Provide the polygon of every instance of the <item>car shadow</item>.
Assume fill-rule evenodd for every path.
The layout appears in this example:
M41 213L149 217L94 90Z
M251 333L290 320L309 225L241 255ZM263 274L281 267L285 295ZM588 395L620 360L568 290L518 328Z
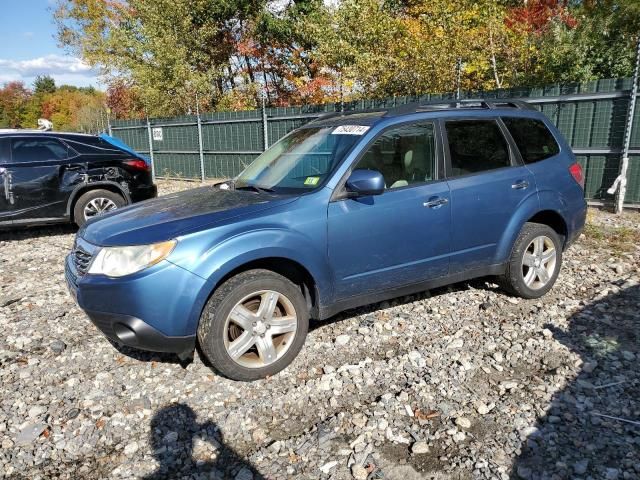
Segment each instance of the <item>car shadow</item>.
M7 242L22 241L32 239L74 234L77 232L78 228L75 224L67 223L63 224L57 224L25 227L27 226L10 227L4 226L0 227L0 241Z
M151 362L175 364L179 364L185 367L193 360L189 359L183 361L175 354L171 353L155 352L137 349L133 347L122 345L110 339L105 337L106 342L107 341L122 355L141 362Z
M566 332L547 324L556 340L580 356L582 363L581 371L566 387L554 395L544 415L538 418L535 428L529 430L520 454L514 462L511 473L512 479L583 478L638 478L640 473L640 376L637 371L640 358L640 286L634 285L597 299L571 316ZM555 371L547 371L549 384Z
M158 480L182 478L199 478L253 480L265 479L249 462L224 443L223 434L215 423L208 421L198 424L195 412L187 405L179 403L161 408L151 420L149 440L153 455L159 464L156 471L142 478L146 480Z
M500 291L508 296L508 292L503 292L497 287L491 287L492 277L481 277L478 278L445 286L419 292L415 294L393 298L389 300L375 303L347 310L339 313L325 320L311 320L309 327L310 332L353 317L372 314L391 306L396 307L447 294L465 291L471 289L488 291Z

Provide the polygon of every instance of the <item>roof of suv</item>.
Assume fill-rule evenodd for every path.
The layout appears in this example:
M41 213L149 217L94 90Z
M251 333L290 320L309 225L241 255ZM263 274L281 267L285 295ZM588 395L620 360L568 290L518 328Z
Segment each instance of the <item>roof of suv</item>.
M345 125L355 124L369 126L383 119L423 112L458 111L492 111L496 110L513 112L518 110L537 111L533 106L521 100L503 99L467 99L463 100L442 100L426 102L415 102L404 104L389 108L381 108L368 111L336 112L323 115L306 125L315 127Z
M13 135L19 135L52 136L64 138L74 139L80 139L90 137L96 137L96 135L87 134L70 132L45 131L33 129L0 129L0 136Z

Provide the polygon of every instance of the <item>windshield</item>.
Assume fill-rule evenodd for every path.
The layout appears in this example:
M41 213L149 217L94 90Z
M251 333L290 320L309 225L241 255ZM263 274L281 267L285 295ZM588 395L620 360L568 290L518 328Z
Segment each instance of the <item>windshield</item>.
M355 144L368 127L359 127L359 133L354 134L352 129L341 127L333 126L329 127L305 128L297 130L286 136L272 146L257 158L235 180L235 188L254 188L283 193L298 193L311 190L319 187Z

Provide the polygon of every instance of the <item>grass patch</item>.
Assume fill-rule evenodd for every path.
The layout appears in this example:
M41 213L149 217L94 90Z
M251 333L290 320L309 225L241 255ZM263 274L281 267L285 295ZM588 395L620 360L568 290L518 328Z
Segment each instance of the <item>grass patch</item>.
M640 230L634 229L626 226L614 227L603 226L592 223L589 217L585 226L584 233L587 239L598 243L602 243L606 244L611 253L616 256L621 256L635 250L636 245L640 244Z

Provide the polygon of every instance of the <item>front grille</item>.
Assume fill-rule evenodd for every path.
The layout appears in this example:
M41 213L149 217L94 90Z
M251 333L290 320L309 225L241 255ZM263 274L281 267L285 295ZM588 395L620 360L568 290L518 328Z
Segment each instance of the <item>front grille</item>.
M89 252L88 252L78 245L77 244L75 250L74 248L73 256L75 268L79 275L85 275L89 268L93 255Z
M77 278L73 273L70 268L68 263L66 261L65 263L65 276L68 281L75 287L77 288Z

